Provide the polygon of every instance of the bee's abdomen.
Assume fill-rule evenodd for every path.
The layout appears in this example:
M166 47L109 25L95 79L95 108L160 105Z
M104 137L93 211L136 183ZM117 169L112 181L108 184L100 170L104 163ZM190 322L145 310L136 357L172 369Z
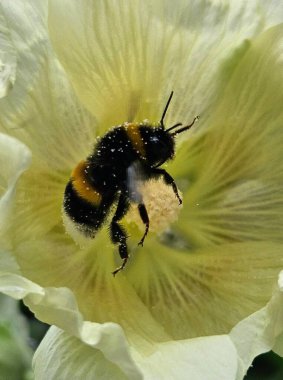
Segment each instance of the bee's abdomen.
M73 171L71 175L71 184L73 189L78 195L81 199L94 206L99 206L102 200L102 196L98 190L94 186L90 179L89 172L88 174L89 166L86 161L81 161L76 167Z
M79 225L83 225L88 226L93 229L98 229L102 221L101 218L100 212L98 207L90 203L79 195L76 191L71 180L70 180L67 185L65 190L64 197L63 207L65 212L70 218L73 222Z
M144 157L145 151L144 143L141 136L138 123L124 123L123 125L113 128L104 136L101 139L96 146L94 154L89 157L89 161L97 166L101 165L105 166L109 165L123 169L126 169L131 163Z
M68 218L74 227L86 236L93 237L95 232L102 225L109 210L112 199L103 199L102 195L94 186L90 179L88 172L89 167L87 161L81 161L73 171L70 179L66 187L64 195L63 208L65 224Z

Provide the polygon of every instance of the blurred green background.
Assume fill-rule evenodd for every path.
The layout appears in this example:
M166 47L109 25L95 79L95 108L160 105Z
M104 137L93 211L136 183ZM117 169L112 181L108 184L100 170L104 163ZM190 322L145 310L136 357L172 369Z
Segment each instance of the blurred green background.
M49 326L36 320L33 315L23 303L15 301L9 297L0 295L0 380L33 380L33 375L31 369L32 356L34 351L40 343L46 332ZM254 361L244 380L283 380L283 359L271 352L257 357Z

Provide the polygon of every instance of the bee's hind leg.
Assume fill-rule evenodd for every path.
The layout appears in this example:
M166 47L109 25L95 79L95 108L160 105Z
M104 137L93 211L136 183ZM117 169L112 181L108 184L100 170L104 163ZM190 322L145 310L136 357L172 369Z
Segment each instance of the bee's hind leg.
M145 230L144 234L142 238L138 244L139 245L143 246L143 242L144 242L146 236L147 236L149 228L149 219L146 207L145 206L143 203L140 203L138 206L139 213L142 220L145 225Z
M122 265L117 268L112 272L113 276L114 276L124 268L127 262L129 256L126 242L127 240L127 234L123 227L117 221L121 220L128 210L129 206L129 202L127 198L122 193L119 199L117 208L115 214L112 219L110 226L110 234L111 240L114 244L118 244L119 250L119 254L122 260L123 260Z
M180 205L182 204L182 200L178 192L178 189L176 184L174 180L170 175L165 169L159 168L155 167L157 168L152 168L152 169L151 173L156 176L158 177L162 177L166 185L172 186L172 188L179 202L179 206Z

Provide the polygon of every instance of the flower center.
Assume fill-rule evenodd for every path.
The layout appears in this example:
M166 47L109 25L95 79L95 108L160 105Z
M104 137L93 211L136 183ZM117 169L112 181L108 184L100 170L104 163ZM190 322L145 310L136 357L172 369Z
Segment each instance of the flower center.
M149 231L159 233L165 231L171 224L177 220L180 211L182 207L179 202L174 193L171 186L166 185L160 178L159 180L152 180L145 182L141 182L138 188L143 198L143 200L147 210L150 222ZM144 224L142 223L137 206L133 204L126 216L126 222L133 223L142 231L144 231Z

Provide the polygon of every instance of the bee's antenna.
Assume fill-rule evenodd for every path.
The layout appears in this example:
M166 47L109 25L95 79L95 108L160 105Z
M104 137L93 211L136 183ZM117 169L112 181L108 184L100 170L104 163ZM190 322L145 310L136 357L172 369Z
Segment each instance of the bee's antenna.
M195 122L199 120L200 117L199 116L195 116L191 124L188 125L183 127L176 131L172 133L171 132L171 136L174 136L185 131L189 129L193 126ZM171 130L172 128L177 126L177 123L176 125L170 128Z
M169 97L163 112L160 122L161 125L164 129L164 124L163 122L167 111L170 104L171 100L173 96L173 91L172 91Z
M181 126L182 124L183 123L178 123L176 124L171 127L165 130L168 131L175 129L177 127Z

